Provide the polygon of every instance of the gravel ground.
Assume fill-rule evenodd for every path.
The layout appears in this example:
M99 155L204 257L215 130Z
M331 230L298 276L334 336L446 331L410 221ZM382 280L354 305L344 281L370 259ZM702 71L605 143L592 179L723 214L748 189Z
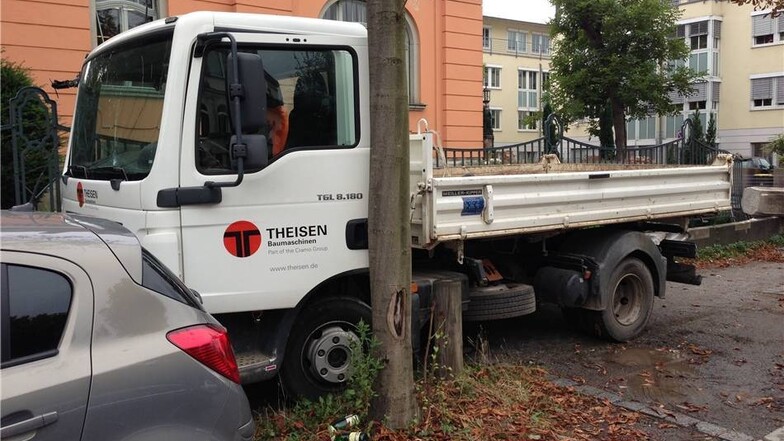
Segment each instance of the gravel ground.
M701 287L668 283L666 299L656 299L653 315L646 332L633 342L625 344L607 343L571 330L557 309L544 304L535 314L519 318L489 323L466 329L466 337L475 337L480 333L489 341L489 358L501 360L532 363L543 366L556 377L571 379L643 404L664 414L676 412L758 440L784 425L784 263L754 262L742 266L700 270L704 278ZM640 424L654 440L684 440L719 439L690 428L672 427L662 419L644 419Z

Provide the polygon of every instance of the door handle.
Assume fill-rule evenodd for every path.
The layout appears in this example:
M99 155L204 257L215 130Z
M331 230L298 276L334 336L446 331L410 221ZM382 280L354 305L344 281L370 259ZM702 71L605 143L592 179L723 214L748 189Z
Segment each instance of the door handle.
M5 438L22 434L47 426L57 421L58 417L57 412L50 412L45 414L37 416L15 423L0 428L0 438Z

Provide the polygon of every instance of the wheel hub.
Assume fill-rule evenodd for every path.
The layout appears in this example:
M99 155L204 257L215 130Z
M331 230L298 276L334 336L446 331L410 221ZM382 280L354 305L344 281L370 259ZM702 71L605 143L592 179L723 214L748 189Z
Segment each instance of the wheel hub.
M310 343L307 350L307 355L312 373L318 378L330 383L342 383L346 381L350 374L351 342L358 342L358 338L354 333L345 330L338 326L332 326L323 329L320 336Z
M626 274L618 283L614 292L613 301L613 311L617 321L622 325L627 326L633 324L638 318L642 310L642 297L643 283L637 275L631 274Z

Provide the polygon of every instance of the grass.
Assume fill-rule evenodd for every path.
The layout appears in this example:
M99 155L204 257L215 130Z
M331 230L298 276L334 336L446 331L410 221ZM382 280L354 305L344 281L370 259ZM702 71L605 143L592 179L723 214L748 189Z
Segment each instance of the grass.
M696 262L701 265L712 264L722 266L726 266L752 260L763 260L782 261L784 254L782 250L784 247L784 234L780 234L763 241L743 242L743 241L725 245L715 245L703 248L698 250L698 255Z

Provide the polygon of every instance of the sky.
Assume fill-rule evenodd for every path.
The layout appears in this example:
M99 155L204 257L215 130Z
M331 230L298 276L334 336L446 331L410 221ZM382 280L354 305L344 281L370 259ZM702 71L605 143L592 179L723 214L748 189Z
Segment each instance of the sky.
M548 0L483 0L483 15L494 17L506 18L521 21L525 21L539 23L545 23L554 16L554 8Z

